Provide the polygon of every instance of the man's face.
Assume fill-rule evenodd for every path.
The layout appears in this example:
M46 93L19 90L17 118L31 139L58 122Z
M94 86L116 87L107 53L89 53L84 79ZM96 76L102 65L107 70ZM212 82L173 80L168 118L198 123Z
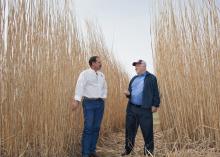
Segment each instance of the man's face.
M144 64L136 64L135 67L136 72L139 76L139 74L143 74L146 70L146 65Z
M96 62L93 63L93 65L94 69L99 70L100 70L102 66L101 60L98 56L98 58L96 58Z

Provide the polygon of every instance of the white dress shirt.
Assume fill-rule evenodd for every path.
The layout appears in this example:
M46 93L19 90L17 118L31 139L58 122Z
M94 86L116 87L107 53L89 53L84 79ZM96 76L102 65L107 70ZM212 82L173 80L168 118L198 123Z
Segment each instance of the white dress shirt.
M107 96L107 85L104 74L99 71L95 72L93 69L89 68L89 69L82 71L80 74L76 84L75 95L75 100L80 101L81 101L82 97L93 98L101 98L105 99Z

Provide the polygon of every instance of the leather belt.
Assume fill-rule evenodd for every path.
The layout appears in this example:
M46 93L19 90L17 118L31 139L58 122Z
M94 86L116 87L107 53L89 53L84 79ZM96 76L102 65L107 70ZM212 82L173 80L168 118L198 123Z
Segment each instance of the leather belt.
M102 98L92 98L84 97L85 100L102 100Z

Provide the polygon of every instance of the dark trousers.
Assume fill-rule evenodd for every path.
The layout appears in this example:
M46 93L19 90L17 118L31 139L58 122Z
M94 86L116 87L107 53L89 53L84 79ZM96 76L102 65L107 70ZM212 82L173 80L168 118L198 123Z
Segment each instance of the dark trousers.
M104 108L104 100L100 99L95 100L85 99L83 101L84 125L84 128L82 138L82 154L84 155L88 155L95 152L96 150L96 146L99 136L100 126L103 118Z
M135 143L135 139L139 125L141 125L140 126L143 136L145 144L144 149L144 153L147 154L150 152L151 153L153 153L154 149L153 129L153 115L151 109L147 109L136 106L132 104L128 104L126 114L126 140L125 148L128 154L129 153L133 150L133 148Z

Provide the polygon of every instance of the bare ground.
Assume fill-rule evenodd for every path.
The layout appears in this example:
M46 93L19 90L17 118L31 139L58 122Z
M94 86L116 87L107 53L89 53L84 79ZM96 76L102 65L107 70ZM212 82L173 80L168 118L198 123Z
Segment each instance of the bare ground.
M164 136L162 132L157 129L156 130L154 135L155 139L155 153L154 157L220 157L220 151L216 148L207 147L208 143L206 141L198 143L192 143L186 145L190 145L190 147L186 148L187 147L180 149L179 150L175 148L175 145L171 148L168 149L168 145L164 142ZM102 138L97 149L98 154L102 157L118 157L122 155L119 155L123 152L124 148L124 130L119 131L119 132L111 134L111 136L104 138ZM134 152L130 155L128 156L133 157L144 157L143 152L143 148L144 144L141 131L139 129L136 139L135 148Z

